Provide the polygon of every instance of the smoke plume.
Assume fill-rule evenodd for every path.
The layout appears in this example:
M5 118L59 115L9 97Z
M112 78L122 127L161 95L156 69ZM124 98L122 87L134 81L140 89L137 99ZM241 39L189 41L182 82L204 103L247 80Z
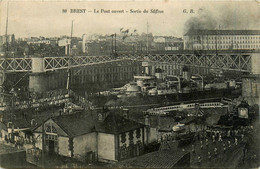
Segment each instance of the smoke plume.
M198 12L198 16L194 17L192 17L188 20L187 21L184 26L184 33L188 32L189 30L202 29L208 29L210 30L215 29L236 30L240 29L244 30L247 29L251 29L260 30L260 10L259 6L254 9L253 9L246 5L243 6L238 9L237 7L230 5L232 6L224 6L224 5L219 8L218 12L212 12L204 8L200 8Z
M200 29L215 29L217 25L217 21L210 12L211 11L206 10L200 7L199 12L197 17L191 17L185 24L184 31L185 33L191 30Z

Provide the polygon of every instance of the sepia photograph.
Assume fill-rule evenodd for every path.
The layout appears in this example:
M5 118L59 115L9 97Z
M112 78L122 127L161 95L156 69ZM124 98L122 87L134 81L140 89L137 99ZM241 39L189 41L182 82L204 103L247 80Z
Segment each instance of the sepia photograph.
M158 168L260 168L260 162L260 33L260 0L255 0L125 0L112 0L108 1L90 0L0 0L0 168Z

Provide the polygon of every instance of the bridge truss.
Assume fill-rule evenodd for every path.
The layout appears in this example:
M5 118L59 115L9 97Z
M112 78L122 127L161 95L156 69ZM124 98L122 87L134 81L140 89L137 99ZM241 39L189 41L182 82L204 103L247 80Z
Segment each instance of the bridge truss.
M51 71L61 69L65 69L69 66L72 68L76 67L80 67L89 65L106 63L124 60L139 61L145 61L155 63L175 64L176 65L198 67L213 69L230 70L248 72L250 72L252 68L252 64L251 62L252 56L249 52L249 54L218 54L220 55L212 54L206 55L184 54L139 54L133 55L129 54L119 55L118 57L108 56L74 56L70 58L68 57L47 57L43 58L43 71ZM32 70L32 58L0 58L0 71L9 72L27 72Z
M184 66L198 67L212 69L230 70L237 71L250 72L252 67L251 62L251 55L249 54L237 55L233 54L209 55L189 55L185 54L179 55L172 55L169 54L165 55L149 55L148 57L148 61L156 63L163 63L179 65Z
M32 67L32 62L31 58L1 58L0 61L0 71L11 72L26 72L31 71Z
M124 60L127 58L120 57L116 58L109 56L75 56L70 58L68 57L45 57L44 60L44 70L46 71L50 71L60 69L65 69L69 66L72 68L76 67L80 67L89 65L100 64L105 63L119 61Z

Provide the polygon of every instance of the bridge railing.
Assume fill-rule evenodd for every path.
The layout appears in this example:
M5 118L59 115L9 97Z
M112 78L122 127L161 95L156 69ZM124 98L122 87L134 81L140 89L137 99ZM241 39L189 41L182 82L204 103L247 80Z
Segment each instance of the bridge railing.
M251 55L249 54L242 54L236 55L238 54L231 55L233 54L205 55L184 54L163 54L159 55L149 55L148 61L152 62L174 64L184 66L190 66L206 68L214 69L231 70L250 72L252 66L251 63Z
M182 66L189 66L206 68L215 69L230 70L250 72L252 68L251 62L252 58L252 53L244 53L240 54L236 53L228 53L226 54L222 53L217 55L215 54L206 54L202 55L190 54L120 54L116 56L107 55L101 56L84 56L62 57L43 57L43 71L49 71L68 68L68 66L72 67L77 67L111 62L124 60L139 61L146 61L155 63L161 63L174 64ZM0 71L13 72L23 72L32 70L32 58L0 58Z
M47 71L57 69L64 69L68 67L68 66L73 67L77 67L89 65L104 63L111 62L124 59L119 57L116 58L109 55L105 56L74 56L70 58L68 57L45 57L44 60L44 67L45 71Z
M0 71L15 72L24 72L31 71L32 67L32 62L31 58L1 58L0 61Z
M250 72L252 67L251 62L251 54L249 53L245 53L241 54L217 54L219 55L213 54L198 55L194 54L145 54L135 55L129 54L119 55L123 58L127 58L133 60L145 61L157 63L163 63L179 65L184 66L190 66L206 68L215 69L230 70L241 71Z

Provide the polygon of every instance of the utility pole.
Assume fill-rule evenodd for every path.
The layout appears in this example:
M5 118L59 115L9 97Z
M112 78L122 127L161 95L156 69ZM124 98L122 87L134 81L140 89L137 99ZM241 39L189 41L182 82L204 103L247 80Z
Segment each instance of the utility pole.
M114 38L115 42L115 54L117 52L116 47L116 32L115 34L115 40Z
M149 46L148 37L149 39L148 34L148 25L149 27L148 22L147 20L147 55L149 52Z
M70 49L70 53L68 54L72 55L72 43L73 29L73 24L74 20L72 20L71 30L71 34L70 39L71 40L70 44L70 48L68 49Z

